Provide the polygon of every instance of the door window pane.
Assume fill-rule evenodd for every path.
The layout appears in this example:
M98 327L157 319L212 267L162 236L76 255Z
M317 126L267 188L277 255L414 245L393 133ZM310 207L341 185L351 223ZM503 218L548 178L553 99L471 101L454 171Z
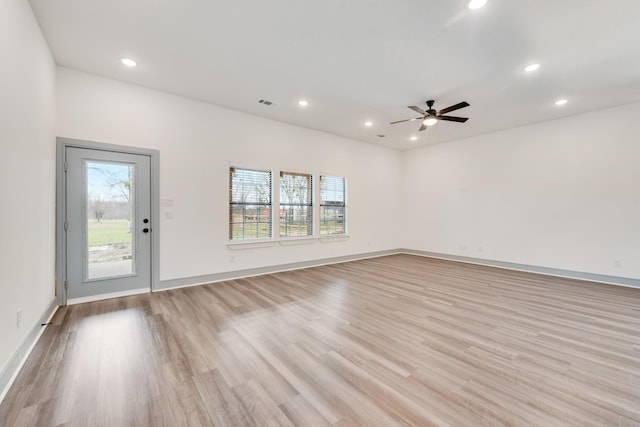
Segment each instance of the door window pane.
M86 175L87 179L86 194L86 218L87 280L135 274L134 245L134 180L135 168L132 164L106 162L86 161Z

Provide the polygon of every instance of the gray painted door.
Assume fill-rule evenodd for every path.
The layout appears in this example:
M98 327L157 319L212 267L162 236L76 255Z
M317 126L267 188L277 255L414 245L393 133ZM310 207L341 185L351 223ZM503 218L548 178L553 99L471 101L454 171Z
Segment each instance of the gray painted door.
M96 299L110 294L121 295L150 289L151 273L151 202L150 156L82 148L67 147L65 155L66 163L66 197L67 235L66 239L67 281L67 299Z

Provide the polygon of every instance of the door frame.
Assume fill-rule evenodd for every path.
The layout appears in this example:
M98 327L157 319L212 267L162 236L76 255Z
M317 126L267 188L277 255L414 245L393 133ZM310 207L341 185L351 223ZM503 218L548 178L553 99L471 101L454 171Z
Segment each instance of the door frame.
M153 224L153 231L150 235L151 243L151 273L150 293L159 288L159 256L160 252L159 241L160 232L159 187L159 150L127 146L61 137L56 137L56 144L56 269L56 296L58 305L63 306L67 304L67 294L65 285L67 277L67 242L65 224L67 216L66 207L66 175L65 171L66 155L66 148L70 147L149 156L151 165L151 224Z

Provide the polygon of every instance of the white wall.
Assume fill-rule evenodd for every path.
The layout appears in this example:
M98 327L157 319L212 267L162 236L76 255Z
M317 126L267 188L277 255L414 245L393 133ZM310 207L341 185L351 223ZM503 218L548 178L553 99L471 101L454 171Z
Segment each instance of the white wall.
M0 4L0 104L0 136L1 140L0 169L0 200L2 204L0 211L0 373L5 368L15 351L25 340L54 298L54 286L55 234L54 230L55 208L55 143L54 122L55 66L49 50L27 0L2 0ZM17 328L16 315L18 309L22 309L22 325Z
M410 249L622 277L640 278L640 104L634 104L433 146L404 153L404 202L407 212L404 246ZM617 259L622 267L614 266Z
M401 153L311 130L272 121L171 95L63 68L57 68L57 135L67 137L160 150L161 199L171 199L172 207L161 207L161 280L167 280L399 248L401 240L397 233L398 221L394 218L400 198L397 188L400 184ZM348 186L348 208L349 240L326 243L316 242L306 245L286 246L276 245L264 248L232 250L227 247L228 233L228 168L230 163L241 166L334 174L347 177Z
M161 213L161 280L166 280L405 247L419 250L640 279L640 103L400 153L318 132L268 120L62 68L56 68L27 1L7 0L0 3L0 133L3 142L0 160L0 227L0 372L26 338L54 298L55 135L161 150L161 198L173 200ZM227 246L227 169L230 164L343 175L349 179L349 240L231 251ZM16 328L16 310L22 309L22 327Z

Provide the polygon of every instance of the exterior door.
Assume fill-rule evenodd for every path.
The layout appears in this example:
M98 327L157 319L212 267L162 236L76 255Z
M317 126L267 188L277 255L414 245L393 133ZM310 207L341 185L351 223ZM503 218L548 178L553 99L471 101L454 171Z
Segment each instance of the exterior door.
M65 147L66 239L66 294L68 300L83 301L150 291L151 281L151 156L83 148Z

